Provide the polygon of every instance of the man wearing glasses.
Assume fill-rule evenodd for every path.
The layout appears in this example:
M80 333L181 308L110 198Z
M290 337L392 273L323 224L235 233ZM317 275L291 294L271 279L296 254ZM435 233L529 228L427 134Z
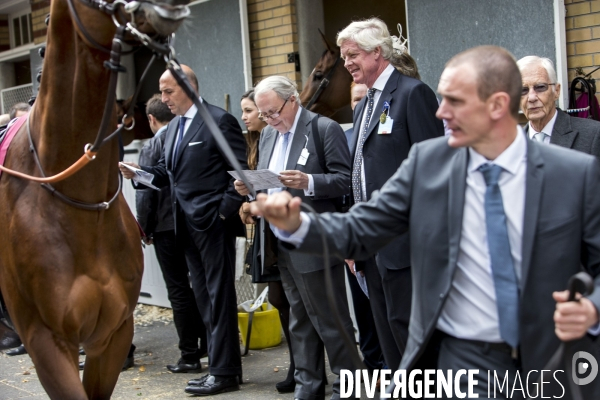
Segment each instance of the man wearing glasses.
M551 60L535 56L528 56L520 59L517 63L521 73L523 84L523 89L521 99L521 109L529 121L524 130L530 139L545 143L549 143L576 150L600 157L600 123L594 120L575 117L570 116L554 106L560 95L561 85L557 83L556 74Z
M341 127L329 118L321 117L301 107L296 85L284 76L272 76L261 81L255 88L255 99L260 118L269 124L262 131L259 146L259 159L257 169L269 169L279 174L285 188L268 189L269 195L284 190L312 206L318 213L336 211L336 202L344 195L349 193L350 181L350 157L345 135ZM345 348L332 318L333 312L326 297L324 267L322 257L297 253L291 254L279 245L278 262L282 283L291 307L290 320L291 342L296 369L295 375L296 385L294 399L317 400L324 398L326 381L323 346L327 352L331 370L338 375L341 369L353 369L351 354ZM333 292L339 315L349 336L354 334L349 312L345 288L343 259L330 259L333 282ZM240 195L249 195L244 183L236 180L234 185ZM333 399L339 399L339 377L333 384Z

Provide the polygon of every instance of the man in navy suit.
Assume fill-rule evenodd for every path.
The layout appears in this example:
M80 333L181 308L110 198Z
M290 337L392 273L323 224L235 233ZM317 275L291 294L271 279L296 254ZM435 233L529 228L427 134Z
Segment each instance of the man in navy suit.
M208 395L239 389L238 380L242 373L237 322L237 304L234 284L235 268L235 236L243 227L237 213L244 199L234 189L233 180L227 171L234 168L223 155L195 105L178 84L169 70L160 77L159 86L163 101L176 116L168 125L164 153L156 166L143 166L142 169L154 175L152 183L159 188L170 184L177 240L183 242L190 272L191 281L199 311L208 331L208 346L210 373L197 380L192 380L193 385L186 388L186 393ZM237 120L232 115L200 98L223 133L242 168L247 168L246 155L246 143ZM190 68L182 65L183 70L194 89L198 92L197 78ZM125 178L133 178L133 174L125 168L120 167Z
M368 86L367 96L354 108L354 129L351 144L351 154L353 162L351 200L354 204L369 200L375 190L379 190L405 160L412 145L417 142L444 135L443 123L434 116L439 104L434 93L427 85L420 81L402 74L395 67L405 70L401 54L403 50L394 48L394 43L384 22L376 18L353 22L338 34L337 41L346 68L351 74L355 83ZM370 297L374 319L386 364L391 368L397 369L406 345L411 306L411 282L410 255L408 235L403 235L372 257L356 263L356 270L365 276Z

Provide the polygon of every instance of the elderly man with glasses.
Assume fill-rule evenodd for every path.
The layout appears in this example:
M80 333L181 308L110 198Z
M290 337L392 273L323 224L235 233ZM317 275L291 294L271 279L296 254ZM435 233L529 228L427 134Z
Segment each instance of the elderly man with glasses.
M272 76L261 81L255 88L255 101L259 111L259 117L269 125L262 130L259 146L259 159L257 169L268 169L278 173L285 188L268 189L269 194L285 190L309 204L319 213L335 211L342 196L349 193L350 183L350 157L345 135L341 127L329 118L319 116L301 107L296 85L284 76ZM345 348L332 318L333 312L326 298L324 260L319 256L290 253L279 245L278 262L282 283L291 308L290 323L291 345L296 368L295 375L296 386L294 399L319 400L324 398L326 381L323 346L327 353L331 369L338 376L341 369L354 369L350 352ZM346 333L353 336L345 288L343 259L329 259L333 282L333 296ZM340 399L339 377L334 380L332 399ZM248 195L248 190L241 181L235 181L236 190L242 195Z
M528 56L521 59L517 62L522 77L523 85L520 105L523 112L529 121L524 130L530 139L545 143L549 143L576 150L600 157L600 122L589 119L584 119L570 116L554 106L560 95L561 85L557 81L556 74L552 61L546 58L535 56Z

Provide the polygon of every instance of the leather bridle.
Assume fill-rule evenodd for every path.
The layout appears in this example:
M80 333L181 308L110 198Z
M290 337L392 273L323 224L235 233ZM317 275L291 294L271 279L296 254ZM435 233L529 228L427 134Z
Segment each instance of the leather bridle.
M25 174L0 166L0 170L14 176L39 183L54 196L72 206L80 209L94 211L106 210L117 198L122 186L122 177L119 172L119 186L117 191L109 201L98 203L88 203L68 197L54 188L52 184L63 180L71 176L96 158L97 153L103 145L120 134L124 129L129 130L133 129L135 122L133 118L134 108L143 83L151 66L159 55L163 56L168 63L174 56L174 50L168 43L164 44L139 31L133 23L133 14L142 3L136 1L128 3L123 0L116 0L111 3L100 0L78 0L89 7L103 12L111 16L117 28L116 32L113 38L111 48L104 47L95 40L85 28L77 13L72 0L67 0L70 12L78 28L78 33L89 46L110 54L110 59L104 62L104 67L110 71L108 90L102 119L94 143L85 144L83 156L63 172L50 177L46 177L34 143L32 137L29 123L31 111L27 117L27 130L30 148L42 177L36 177ZM129 107L116 130L109 134L105 135L108 130L116 99L116 86L119 72L125 72L125 68L120 63L124 38L127 33L131 34L139 42L154 52L153 56L141 77ZM131 22L124 18L127 12L131 15ZM127 127L125 121L131 118L133 123Z
M317 90L313 95L308 103L305 108L309 111L312 106L319 98L323 91L327 88L339 62L340 57L336 57L336 60L333 66L330 70L325 78L323 78Z

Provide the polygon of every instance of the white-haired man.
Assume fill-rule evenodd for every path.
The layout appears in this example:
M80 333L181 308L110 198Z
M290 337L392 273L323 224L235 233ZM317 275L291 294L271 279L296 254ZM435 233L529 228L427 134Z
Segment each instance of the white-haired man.
M571 116L554 106L560 95L561 85L557 81L556 73L551 59L534 56L527 56L520 59L517 63L522 76L523 86L521 101L521 109L529 121L525 128L528 138L546 143L550 143L580 151L600 157L600 122Z
M444 135L443 123L434 116L439 106L434 93L425 83L402 74L395 69L402 50L394 50L394 43L384 22L376 18L368 20L353 22L338 34L337 41L346 68L351 74L355 83L364 84L369 88L367 95L354 109L354 130L351 145L351 155L353 160L351 197L354 203L368 201L396 171L407 156L412 145L417 142ZM404 234L380 251L375 257L356 263L356 269L365 275L376 327L386 363L390 368L397 369L406 345L411 306L411 281L410 256L408 235Z
M279 174L286 191L301 198L318 212L333 212L342 196L349 192L350 178L350 158L346 139L342 128L329 118L319 116L301 107L296 85L284 76L272 76L261 81L255 88L255 101L259 111L259 117L269 125L262 130L259 146L259 157L257 169L269 169ZM324 263L322 257L291 253L279 246L278 262L282 283L291 307L290 322L291 342L296 370L295 374L296 386L294 398L308 400L324 399L325 383L324 345L333 372L338 375L341 369L354 369L351 356L344 346L334 322L323 284L325 280ZM347 334L354 335L348 308L344 280L343 260L333 258L330 262L334 288L333 295ZM332 399L340 399L339 376L333 383ZM242 195L250 194L242 181L235 181L236 190ZM269 189L269 194L282 190L277 189Z

